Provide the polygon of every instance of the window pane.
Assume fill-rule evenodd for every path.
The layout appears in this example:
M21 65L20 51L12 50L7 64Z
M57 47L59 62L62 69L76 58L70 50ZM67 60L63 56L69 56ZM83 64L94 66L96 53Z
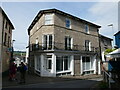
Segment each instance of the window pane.
M82 57L83 66L83 70L87 70L91 69L90 62L90 57Z
M46 14L45 17L45 25L53 24L53 14Z
M90 62L86 62L86 70L89 70L90 68Z
M85 62L85 57L82 57L82 62Z
M53 15L54 14L46 14L45 16L45 20L49 20L52 19Z
M72 44L72 38L69 38L69 49L72 49L71 42Z
M49 49L52 49L52 35L49 35Z
M52 61L50 60L48 60L48 69L51 69L52 65Z
M85 69L86 65L85 67L85 62L83 62L83 70L87 70Z
M65 57L64 60L64 70L68 70L68 57Z
M65 49L67 50L71 50L72 48L71 42L72 44L72 38L70 37L65 37Z
M88 51L89 51L89 40L85 40L85 50Z
M52 21L53 20L46 20L45 23L45 25L53 24Z
M70 28L70 20L68 19L66 19L65 24L66 22L66 27L69 28Z
M86 62L90 62L90 57L86 57Z
M88 25L85 25L85 32L88 33L89 33L89 29Z
M63 71L63 62L62 57L58 57L57 55L56 60L56 70L59 71Z

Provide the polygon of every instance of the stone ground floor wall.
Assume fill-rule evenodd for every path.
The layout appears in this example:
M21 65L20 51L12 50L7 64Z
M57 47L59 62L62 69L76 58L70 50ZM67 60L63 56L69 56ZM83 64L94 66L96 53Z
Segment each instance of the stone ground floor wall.
M7 51L7 48L3 48L2 57L2 72L4 73L8 71L9 69L9 65L10 61L11 53Z
M80 68L81 63L80 60L80 56L78 55L74 55L74 75L80 75L81 71L81 66Z

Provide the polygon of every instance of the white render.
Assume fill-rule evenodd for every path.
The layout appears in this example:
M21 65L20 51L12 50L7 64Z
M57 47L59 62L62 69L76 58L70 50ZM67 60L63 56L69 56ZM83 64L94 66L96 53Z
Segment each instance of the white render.
M57 54L51 53L47 53L47 55L52 55L52 69L50 70L46 69L47 67L46 63L45 56L44 54L38 55L37 55L34 57L35 61L35 73L39 75L39 76L50 77L56 77L57 74L61 74L62 76L62 73L66 73L67 75L67 72L71 72L71 75L74 75L74 56L71 56L70 59L71 59L70 62L70 69L69 70L61 71L56 71L56 56ZM40 63L39 66L40 66L40 70L37 69L37 61L36 61L39 56ZM60 54L58 54L58 55L59 55ZM64 56L64 55L63 54L63 56ZM36 73L36 71L37 71L37 72ZM38 72L40 73L37 73Z

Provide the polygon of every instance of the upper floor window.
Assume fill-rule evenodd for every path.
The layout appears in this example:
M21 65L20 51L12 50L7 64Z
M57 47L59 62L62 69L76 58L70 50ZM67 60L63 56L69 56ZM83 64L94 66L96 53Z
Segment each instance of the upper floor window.
M45 17L45 25L53 24L53 14L46 14Z
M8 46L9 48L11 44L11 40L9 35L8 37Z
M87 25L85 25L85 31L88 35L89 33L89 26Z
M6 22L5 27L7 30L8 25L7 21Z
M6 47L7 39L7 33L5 33L4 40L4 44Z
M65 39L65 50L71 50L73 45L73 38L72 38L68 36L66 36Z
M53 37L50 33L50 35L44 35L43 40L43 49L46 49L44 50L48 49L46 50L51 49L52 49L53 43Z
M67 28L71 28L71 23L70 19L67 19L66 17L65 24Z
M89 40L85 40L85 51L91 51L91 42Z

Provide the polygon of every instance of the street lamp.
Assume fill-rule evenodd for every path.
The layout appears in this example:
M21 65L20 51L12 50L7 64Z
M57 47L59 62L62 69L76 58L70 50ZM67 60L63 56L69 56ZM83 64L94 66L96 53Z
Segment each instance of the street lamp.
M113 24L110 24L107 26L112 27L113 39L113 47L114 45L114 33Z

